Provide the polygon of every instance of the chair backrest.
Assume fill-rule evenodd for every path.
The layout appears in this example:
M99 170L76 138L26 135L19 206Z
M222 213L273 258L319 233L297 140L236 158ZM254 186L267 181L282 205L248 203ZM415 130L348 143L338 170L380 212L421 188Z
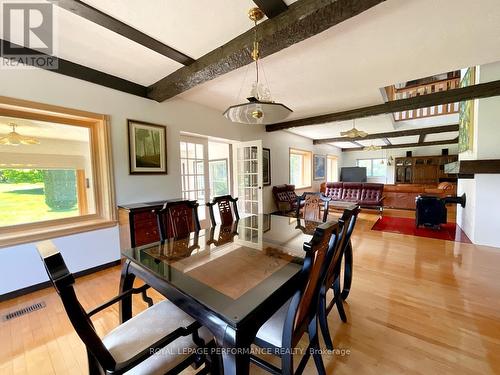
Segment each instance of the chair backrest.
M74 281L74 277L69 271L59 251L51 241L38 242L36 246L43 262L49 278L60 297L66 312L70 321L78 335L85 345L88 350L104 368L109 369L115 368L116 362L97 334L91 321L77 298L73 287Z
M326 222L327 217L328 213L328 202L330 199L325 197L320 193L305 193L297 198L298 202L296 209L296 218L299 219L300 217L300 211L302 204L301 202L303 201L303 216L304 220L314 221L321 222ZM323 208L323 214L320 212Z
M330 263L330 258L334 257L339 251L338 242L338 224L334 222L326 222L317 227L310 242L304 244L304 250L306 253L302 269L302 275L304 278L304 284L302 289L295 294L290 305L285 323L283 340L286 346L296 344L302 335L307 329L309 324L317 312L319 301L319 294L325 278L327 269L326 265Z
M339 233L338 238L340 253L340 261L348 246L350 246L350 239L355 226L360 209L358 205L354 208L350 209L345 209L342 216L339 220ZM340 262L336 262L336 260L332 258L332 260L329 265L325 279L325 283L327 287L331 286L340 271Z
M214 206L217 205L221 222L220 224L224 226L231 225L235 221L239 220L239 215L237 206L237 202L238 198L234 198L230 195L225 195L223 196L214 197L212 201L206 204L209 208L211 222L213 226L217 225L214 210Z
M181 201L169 202L165 203L162 209L153 211L157 214L157 220L160 236L160 240L163 242L169 238L180 238L187 237L190 232L198 231L201 229L197 210L198 206L197 202L186 200Z

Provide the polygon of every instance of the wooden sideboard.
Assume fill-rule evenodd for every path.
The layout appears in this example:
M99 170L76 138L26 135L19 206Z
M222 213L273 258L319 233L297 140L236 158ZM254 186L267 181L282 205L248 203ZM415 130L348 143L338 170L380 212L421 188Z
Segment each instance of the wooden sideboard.
M145 245L160 240L156 216L153 210L157 209L161 209L166 202L171 202L181 200L180 198L161 201L148 202L120 205L118 207L120 242L121 249Z
M401 157L395 158L395 184L437 184L444 181L455 181L457 176L449 175L444 171L444 165L458 160L458 155L444 155L442 156L429 156L407 157Z

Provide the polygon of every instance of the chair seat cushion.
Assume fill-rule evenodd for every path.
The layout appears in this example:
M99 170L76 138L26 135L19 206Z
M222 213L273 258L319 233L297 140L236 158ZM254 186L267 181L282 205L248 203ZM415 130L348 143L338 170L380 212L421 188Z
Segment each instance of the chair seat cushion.
M196 321L169 301L165 300L156 304L117 327L105 336L102 341L117 362L126 361L167 335L179 327L186 327ZM192 340L192 336L188 335L177 339L126 373L135 375L144 374L163 374L184 360L190 355L189 348L196 348L196 344ZM207 343L214 338L206 327L200 327L199 332L200 337Z
M282 348L282 343L283 329L289 306L292 300L290 299L263 324L257 333L256 338L267 343L272 345L278 348Z

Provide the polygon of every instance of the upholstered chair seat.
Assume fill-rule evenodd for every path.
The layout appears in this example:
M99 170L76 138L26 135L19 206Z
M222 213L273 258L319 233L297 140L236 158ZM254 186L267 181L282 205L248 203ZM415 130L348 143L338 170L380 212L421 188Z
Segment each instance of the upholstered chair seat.
M291 298L270 318L263 324L257 333L256 337L256 341L261 340L266 343L272 344L274 346L278 348L282 348L282 341L284 325L287 314L291 302Z
M165 300L154 305L120 325L103 337L103 343L117 362L122 362L131 358L179 327L187 327L195 320L169 301ZM125 374L136 375L149 375L164 374L184 360L193 353L197 346L193 341L192 336L188 335L177 339L163 348L157 353L130 370ZM202 327L198 330L200 338L207 343L211 341L213 337L206 327Z

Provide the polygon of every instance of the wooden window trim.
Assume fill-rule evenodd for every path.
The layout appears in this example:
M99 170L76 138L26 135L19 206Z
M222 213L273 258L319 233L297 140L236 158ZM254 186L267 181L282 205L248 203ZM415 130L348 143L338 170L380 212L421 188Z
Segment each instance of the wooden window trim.
M299 190L305 189L312 188L312 171L313 165L312 167L313 160L312 155L312 151L305 150L292 147L290 147L289 150L289 183L291 183L290 178L291 180L290 165L290 156L293 154L302 154L303 156L307 156L307 157L309 161L309 177L308 175L309 185L305 184L304 186L296 186L296 189ZM304 161L303 166L303 173L302 178L304 181L308 178L305 178L304 174L305 168L307 165L307 161Z
M0 96L0 116L14 117L84 127L88 128L90 132L90 145L93 185L95 200L95 214L86 214L81 216L38 222L14 225L0 228L0 248L46 239L117 226L117 214L116 207L109 119L107 115L100 114L18 99Z

